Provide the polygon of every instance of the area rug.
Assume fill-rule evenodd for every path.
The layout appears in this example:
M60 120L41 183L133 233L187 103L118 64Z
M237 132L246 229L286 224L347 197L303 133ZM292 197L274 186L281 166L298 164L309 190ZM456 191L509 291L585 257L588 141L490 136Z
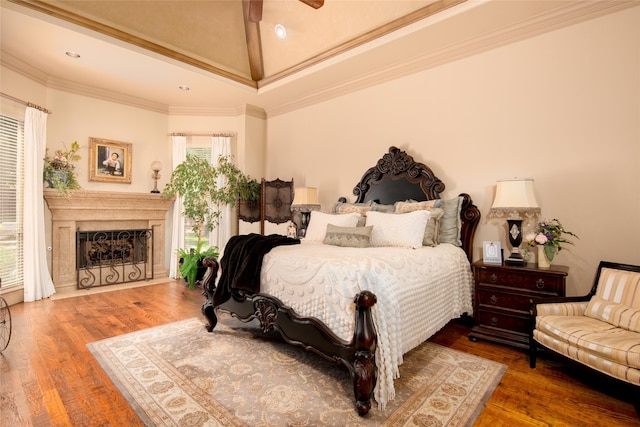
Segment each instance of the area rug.
M205 332L204 319L194 318L87 344L90 350L144 423L149 426L241 426L260 427L283 426L308 427L325 426L471 426L507 369L504 365L428 342L406 354L396 384L396 398L382 411L374 405L367 416L360 418L355 410L352 384L347 369L331 363L316 354L285 344L275 336L265 336L256 328L231 319L221 319L213 333Z

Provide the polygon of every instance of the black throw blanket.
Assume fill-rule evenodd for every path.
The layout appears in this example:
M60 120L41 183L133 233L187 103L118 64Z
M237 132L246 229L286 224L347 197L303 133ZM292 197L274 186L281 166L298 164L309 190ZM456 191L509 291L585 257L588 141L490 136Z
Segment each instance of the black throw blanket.
M276 246L283 245L299 244L300 240L274 234L266 236L252 233L247 235L233 236L226 245L224 254L220 262L221 276L213 296L213 305L217 306L228 300L234 290L243 290L250 294L254 294L260 292L260 274L264 255Z

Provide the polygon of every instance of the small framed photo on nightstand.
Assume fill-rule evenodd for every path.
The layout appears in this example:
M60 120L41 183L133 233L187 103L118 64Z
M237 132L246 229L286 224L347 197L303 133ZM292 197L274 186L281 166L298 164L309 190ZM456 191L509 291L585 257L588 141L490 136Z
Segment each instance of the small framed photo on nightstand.
M501 245L499 241L483 241L483 262L491 264L502 264L502 254Z

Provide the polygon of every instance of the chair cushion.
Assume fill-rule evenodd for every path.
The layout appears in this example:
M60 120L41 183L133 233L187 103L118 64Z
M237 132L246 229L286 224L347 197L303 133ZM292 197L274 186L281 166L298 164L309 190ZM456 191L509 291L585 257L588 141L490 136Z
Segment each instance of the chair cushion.
M585 316L604 321L621 328L640 333L640 309L635 309L625 304L610 301L595 295L591 299L585 311Z
M536 317L536 328L540 333L545 334L558 341L563 342L604 359L640 370L640 333L635 332L613 326L609 323L585 316L564 316L550 315Z
M617 363L594 354L587 349L578 348L567 343L559 340L538 330L534 330L534 339L542 345L556 352L606 374L635 385L640 385L640 369L635 369L630 367L625 364Z

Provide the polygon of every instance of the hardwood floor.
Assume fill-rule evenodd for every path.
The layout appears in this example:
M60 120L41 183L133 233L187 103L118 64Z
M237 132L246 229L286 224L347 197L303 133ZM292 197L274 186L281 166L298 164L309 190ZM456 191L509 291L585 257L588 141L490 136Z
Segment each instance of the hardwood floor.
M105 338L200 315L200 307L204 299L198 290L189 290L180 282L172 281L162 284L65 299L47 300L12 306L13 334L9 346L0 356L0 426L137 426L142 425L125 400L88 350L85 344ZM467 339L469 326L453 321L430 340L440 344L506 364L508 369L475 425L480 426L640 426L639 417L626 388L608 384L580 370L543 357L535 370L529 369L527 356L524 351L485 342L472 342ZM606 394L597 390L605 388Z

